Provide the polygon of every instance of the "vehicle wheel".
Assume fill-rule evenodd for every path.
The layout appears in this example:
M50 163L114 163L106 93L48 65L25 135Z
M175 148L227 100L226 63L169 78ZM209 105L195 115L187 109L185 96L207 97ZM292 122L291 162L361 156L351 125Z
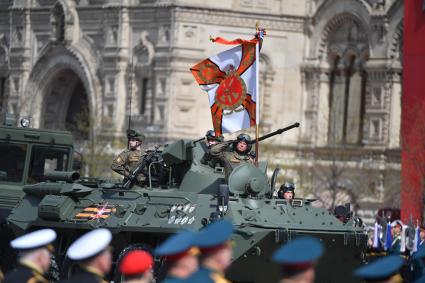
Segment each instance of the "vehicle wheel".
M140 243L136 244L132 244L124 248L119 254L117 258L114 270L114 282L117 283L123 282L123 277L121 273L119 271L119 266L124 256L129 252L136 250L141 250L145 251L149 253L153 256L153 251L151 247L147 245ZM154 277L152 281L153 283L157 282L158 274L157 269L158 271L161 265L156 262L155 261L154 268L155 266L154 273Z

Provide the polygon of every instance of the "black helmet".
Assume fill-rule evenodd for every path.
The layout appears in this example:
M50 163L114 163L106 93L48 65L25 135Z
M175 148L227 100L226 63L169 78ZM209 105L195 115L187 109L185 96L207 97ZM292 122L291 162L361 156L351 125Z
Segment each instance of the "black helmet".
M213 130L208 130L205 135L207 139L208 140L212 140L216 138L215 133Z
M247 153L251 151L252 146L251 141L251 137L249 135L245 134L239 134L236 139L235 145L235 149L237 149L236 144L242 141L246 143L247 145L247 150L244 152L242 153Z
M222 142L223 140L223 136L216 136L214 130L208 130L205 135L206 139L209 141L213 141Z
M278 198L283 199L284 197L284 193L287 192L291 191L293 193L293 197L295 197L295 187L293 183L289 182L284 182L286 183L282 184L278 192Z

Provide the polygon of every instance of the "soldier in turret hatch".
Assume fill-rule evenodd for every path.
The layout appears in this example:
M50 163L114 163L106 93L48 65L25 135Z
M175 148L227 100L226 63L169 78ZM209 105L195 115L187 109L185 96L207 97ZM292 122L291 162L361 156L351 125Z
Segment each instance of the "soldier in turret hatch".
M295 196L295 188L294 184L289 182L284 182L286 183L282 184L278 192L277 193L277 197L280 199L285 199L290 200L294 198Z
M206 139L206 143L209 148L221 142L222 142L222 137L218 136L216 136L214 131L212 130L208 130L206 133L205 137Z
M214 146L210 149L210 153L213 158L216 157L220 160L223 166L225 171L226 181L227 181L234 168L240 165L245 163L249 163L253 164L254 160L250 152L252 147L250 135L245 134L238 135L236 140L221 143Z
M208 130L205 135L205 140L203 143L204 150L206 151L206 154L202 157L201 162L202 164L206 164L214 168L215 168L218 163L219 165L219 161L218 158L213 158L209 152L210 148L224 141L222 136L216 136L214 131L212 130Z
M129 177L137 165L146 153L142 148L142 144L146 137L143 134L133 130L127 130L128 145L128 149L120 153L114 160L111 166L111 169L124 177L125 179ZM137 178L139 186L144 183L145 177L141 173Z

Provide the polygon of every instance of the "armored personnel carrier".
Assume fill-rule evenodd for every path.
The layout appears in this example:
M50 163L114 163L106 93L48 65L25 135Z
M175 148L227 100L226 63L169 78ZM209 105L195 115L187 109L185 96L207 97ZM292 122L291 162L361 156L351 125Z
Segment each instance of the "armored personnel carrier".
M10 239L14 236L8 228L5 221L10 212L25 195L23 190L23 186L29 184L37 183L45 180L45 174L50 171L69 171L73 169L73 160L74 154L73 139L71 133L62 131L45 130L30 128L29 120L25 118L21 119L18 128L15 115L5 115L0 128L0 241L0 254L5 255L9 255L9 257L3 256L0 259L0 265L4 272L12 268L13 258L13 251L10 250L9 243Z
M148 153L137 168L137 173L143 172L147 178L145 187L132 186L132 182L116 183L93 178L79 178L76 172L56 172L48 175L46 181L23 186L25 196L9 215L8 222L16 234L44 227L51 227L60 234L56 256L62 267L62 274L65 278L73 266L65 258L66 248L82 233L98 227L106 227L114 233L113 243L116 265L127 251L140 248L149 250L154 248L172 234L181 229L200 229L212 221L222 218L231 220L235 227L234 239L236 243L233 263L226 275L234 282L278 282L279 268L271 262L271 255L278 246L300 235L311 235L320 239L326 245L326 252L318 266L317 282L356 282L349 277L353 269L361 264L366 246L366 236L361 225L355 218L349 218L347 223L341 222L325 209L316 208L311 205L314 200L304 199L285 200L273 198L272 192L276 178L277 169L269 181L266 174L266 164L262 163L257 167L249 164L241 165L233 170L225 184L223 167L213 166L203 161L208 153L206 143L187 140L180 140L164 146L161 152L157 149ZM115 267L111 278L120 283L120 275Z

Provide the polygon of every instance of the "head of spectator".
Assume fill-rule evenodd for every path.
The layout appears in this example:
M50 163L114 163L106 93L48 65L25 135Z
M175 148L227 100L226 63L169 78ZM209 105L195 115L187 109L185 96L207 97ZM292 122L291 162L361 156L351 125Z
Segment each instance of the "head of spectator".
M52 244L56 238L56 232L51 229L42 229L24 235L15 239L11 241L11 247L19 251L19 263L37 271L41 274L45 273L49 270L51 262L51 258L54 248Z
M318 260L324 252L324 246L318 239L311 237L300 237L290 241L279 248L273 255L273 261L279 264L281 268L282 282L293 282L312 283L315 279L315 267Z
M355 270L353 274L356 278L364 280L366 282L396 283L399 283L403 282L402 278L399 272L405 261L398 255L390 255L376 260Z
M153 264L154 264L152 256L148 252L141 250L135 250L129 252L125 255L120 263L119 268L120 273L124 276L124 281L127 283L148 283L152 281L153 277Z
M421 243L423 241L425 241L425 228L422 224L420 227L420 239Z
M194 272L198 269L198 261L199 249L194 246L194 241L196 236L196 232L185 230L174 235L169 238L158 247L155 251L155 255L161 257L165 259L167 264L167 277L182 279L184 279L188 277Z
M87 269L103 277L109 272L112 264L112 252L109 245L112 239L112 235L110 231L104 228L100 228L91 231L83 235L74 242L72 243L67 252L67 256L72 260L80 263L80 264L83 269Z
M395 237L400 236L403 229L403 225L402 221L398 220L396 220L391 223L391 233L393 237Z
M231 264L233 253L233 242L231 239L233 232L233 224L226 220L220 220L209 225L199 232L198 233L194 240L194 245L199 247L201 265L203 266L219 272L224 272Z

